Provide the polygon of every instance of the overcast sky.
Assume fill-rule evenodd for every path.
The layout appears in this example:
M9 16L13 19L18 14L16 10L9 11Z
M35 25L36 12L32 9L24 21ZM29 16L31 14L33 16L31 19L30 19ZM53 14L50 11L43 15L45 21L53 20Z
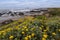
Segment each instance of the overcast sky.
M0 0L0 8L35 8L48 7L60 7L60 0Z

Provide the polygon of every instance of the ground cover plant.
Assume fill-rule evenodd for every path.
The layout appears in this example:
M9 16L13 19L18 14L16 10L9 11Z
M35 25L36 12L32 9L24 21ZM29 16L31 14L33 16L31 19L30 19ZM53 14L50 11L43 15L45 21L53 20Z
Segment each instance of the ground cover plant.
M60 40L60 18L56 16L54 17L50 17L48 18L44 16L35 16L37 17L27 16L29 17L25 16L27 17L21 18L20 19L9 24L8 24L1 26L0 27L0 40Z

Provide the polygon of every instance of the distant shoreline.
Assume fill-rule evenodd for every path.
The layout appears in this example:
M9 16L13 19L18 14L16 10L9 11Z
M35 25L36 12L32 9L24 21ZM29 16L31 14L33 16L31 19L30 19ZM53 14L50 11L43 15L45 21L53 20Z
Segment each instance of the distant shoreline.
M18 20L18 19L22 17L20 16L13 16L15 17L9 16L10 17L6 16L8 17L0 17L0 23L4 22L4 21L12 19L10 20Z

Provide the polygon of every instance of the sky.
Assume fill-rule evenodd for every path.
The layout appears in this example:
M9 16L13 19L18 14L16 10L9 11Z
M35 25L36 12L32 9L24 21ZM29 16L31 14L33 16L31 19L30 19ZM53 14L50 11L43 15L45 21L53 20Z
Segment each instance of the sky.
M20 9L25 8L38 8L51 7L60 7L60 0L0 0L0 8L2 9L6 8L7 9L11 8L9 9L16 8L22 8Z

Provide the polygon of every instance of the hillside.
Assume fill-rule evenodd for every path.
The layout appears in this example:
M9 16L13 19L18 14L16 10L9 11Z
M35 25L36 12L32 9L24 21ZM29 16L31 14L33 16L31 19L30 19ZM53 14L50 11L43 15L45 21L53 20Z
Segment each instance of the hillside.
M30 16L26 16L25 18L21 18L17 21L15 21L9 24L4 25L0 27L0 40L60 40L60 18L58 17L57 16L48 18L44 16L38 16L34 17Z

